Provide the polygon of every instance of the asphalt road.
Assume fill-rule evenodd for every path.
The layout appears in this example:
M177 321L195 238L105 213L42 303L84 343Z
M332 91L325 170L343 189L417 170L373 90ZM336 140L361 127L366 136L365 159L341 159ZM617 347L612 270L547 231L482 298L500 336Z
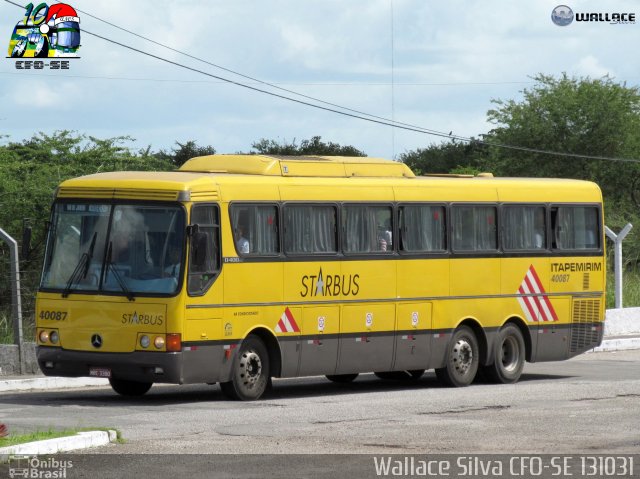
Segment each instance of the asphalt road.
M640 452L640 350L589 354L565 362L528 364L520 382L514 385L475 384L467 389L442 388L430 371L417 382L382 381L371 375L363 375L350 385L336 385L321 377L277 380L270 395L261 401L249 403L226 401L217 386L154 386L146 396L133 400L120 397L107 388L13 393L0 395L0 420L15 429L82 427L118 428L127 442L89 451L93 454L177 454L221 454L244 455L243 464L251 464L251 454L475 454L483 453L536 454L631 454ZM274 455L267 463L273 468L283 467L282 460ZM113 456L94 456L93 462L114 463ZM236 455L218 459L232 463Z

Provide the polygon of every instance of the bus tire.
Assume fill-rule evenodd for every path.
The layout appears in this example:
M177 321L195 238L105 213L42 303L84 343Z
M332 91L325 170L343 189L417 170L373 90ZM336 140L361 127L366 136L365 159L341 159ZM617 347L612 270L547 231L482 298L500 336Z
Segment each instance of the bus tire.
M517 382L521 375L524 366L526 350L524 340L520 330L515 324L506 324L498 333L494 347L493 364L483 367L484 376L489 380L496 383L509 384Z
M137 396L141 396L148 392L151 387L153 383L149 382L141 382L111 378L110 377L109 382L113 390L120 395L132 397Z
M417 380L421 378L425 371L426 370L405 370L403 371L375 372L374 371L374 375L379 378L385 380Z
M462 387L470 385L473 381L478 370L479 364L479 348L477 339L472 329L467 326L460 326L454 333L447 347L446 356L446 363L444 367L436 369L436 376L444 385L455 387Z
M227 397L231 399L247 401L259 399L267 389L270 383L270 377L269 358L267 349L262 340L257 335L248 335L242 343L236 356L232 368L232 374L231 381L220 383L222 391Z
M330 375L326 375L326 378L331 381L337 383L349 383L353 381L357 378L359 374L358 373L354 373L352 374L348 374Z

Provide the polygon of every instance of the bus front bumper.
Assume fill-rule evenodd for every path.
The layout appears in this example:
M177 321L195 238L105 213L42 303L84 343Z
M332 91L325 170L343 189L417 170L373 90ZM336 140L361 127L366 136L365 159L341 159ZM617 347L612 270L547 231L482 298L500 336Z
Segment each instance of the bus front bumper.
M137 351L129 353L113 353L77 351L71 351L53 347L37 347L37 360L40 368L45 376L77 377L85 377L94 376L98 373L104 374L108 372L111 378L143 382L183 384L183 352L151 352Z

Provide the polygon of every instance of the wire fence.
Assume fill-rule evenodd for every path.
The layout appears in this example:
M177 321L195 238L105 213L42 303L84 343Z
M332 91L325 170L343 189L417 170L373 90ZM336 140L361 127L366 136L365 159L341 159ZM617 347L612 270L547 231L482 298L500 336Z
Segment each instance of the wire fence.
M42 252L35 252L27 259L19 259L19 278L22 315L22 321L23 341L35 341L35 300L41 273ZM10 252L9 246L5 242L0 242L0 344L14 344L14 315L12 307L13 294L12 289L15 282L11 271Z

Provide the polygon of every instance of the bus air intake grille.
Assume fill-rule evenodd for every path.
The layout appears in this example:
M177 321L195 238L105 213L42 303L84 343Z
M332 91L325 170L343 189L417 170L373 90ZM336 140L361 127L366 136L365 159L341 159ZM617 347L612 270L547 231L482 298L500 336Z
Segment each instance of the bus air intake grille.
M600 321L599 315L600 309L600 299L584 299L582 300L574 300L570 338L570 352L576 352L586 350L591 348L597 346L599 339L599 332L596 326Z
M175 201L178 196L178 192L174 190L141 189L118 188L114 190L114 198L124 198L146 200Z
M58 189L57 197L74 198L109 199L113 198L147 200L174 201L178 198L178 191L172 190L148 189L122 188L101 188L97 187L93 188L75 187L62 187Z

